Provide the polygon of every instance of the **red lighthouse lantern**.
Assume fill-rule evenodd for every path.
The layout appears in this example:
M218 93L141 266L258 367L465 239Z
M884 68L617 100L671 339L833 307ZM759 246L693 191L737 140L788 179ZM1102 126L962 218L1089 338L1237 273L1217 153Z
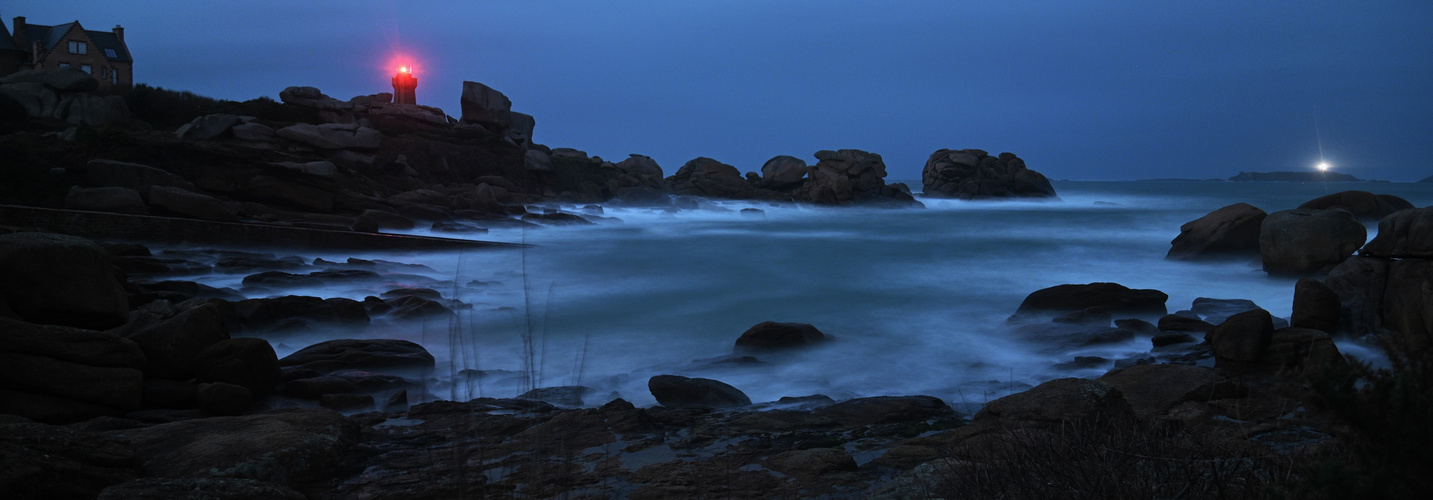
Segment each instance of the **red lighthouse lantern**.
M417 80L408 66L399 67L398 73L393 77L392 82L394 88L393 97L393 102L399 104L416 104L416 92Z

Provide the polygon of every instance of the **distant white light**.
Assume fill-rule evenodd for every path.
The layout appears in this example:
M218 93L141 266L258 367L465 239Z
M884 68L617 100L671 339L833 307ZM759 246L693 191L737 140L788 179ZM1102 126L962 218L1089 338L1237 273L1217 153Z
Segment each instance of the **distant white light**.
M1332 168L1331 164L1325 161L1318 163L1315 167L1318 171L1322 172L1326 172Z

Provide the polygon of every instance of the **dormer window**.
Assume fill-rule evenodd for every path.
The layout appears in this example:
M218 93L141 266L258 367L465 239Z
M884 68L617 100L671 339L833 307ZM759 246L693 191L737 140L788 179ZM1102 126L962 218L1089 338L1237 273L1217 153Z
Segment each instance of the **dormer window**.
M117 53L114 49L110 48L105 48L104 50L106 57L113 59L117 59L118 57Z
M87 54L87 43L78 41L69 41L68 44L69 53L82 55Z

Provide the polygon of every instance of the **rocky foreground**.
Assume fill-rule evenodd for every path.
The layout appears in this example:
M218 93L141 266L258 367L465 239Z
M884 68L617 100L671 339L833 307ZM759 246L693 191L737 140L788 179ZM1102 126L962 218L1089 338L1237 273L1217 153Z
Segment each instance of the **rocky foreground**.
M835 400L821 395L799 395L755 404L737 388L714 380L656 375L647 385L660 405L643 409L580 387L539 388L517 398L446 401L429 393L433 357L419 344L400 340L329 340L279 359L269 342L247 335L257 332L386 319L416 321L463 306L431 289L407 288L360 301L291 296L247 300L230 291L162 277L202 266L255 270L243 281L257 287L385 281L415 270L405 264L368 261L327 262L231 251L156 254L133 244L104 244L54 234L17 232L0 236L0 266L9 278L0 289L1 317L0 427L1 488L22 498L335 498L567 497L912 498L970 495L975 498L1060 496L1029 477L1073 479L1087 466L1102 472L1081 488L1121 496L1258 496L1275 489L1300 489L1290 466L1364 438L1331 412L1306 382L1348 369L1329 335L1350 323L1413 335L1398 309L1366 309L1370 297L1405 304L1404 291L1360 288L1361 304L1312 279L1299 282L1292 319L1275 318L1249 301L1200 299L1188 310L1168 314L1165 293L1105 283L1063 285L1034 292L1013 311L1011 332L1056 348L1141 338L1151 342L1148 357L1122 362L1098 379L1060 379L990 402L974 415L963 415L938 398L911 395ZM1426 231L1433 209L1414 209L1391 215L1355 262L1392 254L1410 265L1433 254ZM761 323L733 341L734 355L761 356L826 340L812 324ZM1072 359L1099 367L1109 360Z

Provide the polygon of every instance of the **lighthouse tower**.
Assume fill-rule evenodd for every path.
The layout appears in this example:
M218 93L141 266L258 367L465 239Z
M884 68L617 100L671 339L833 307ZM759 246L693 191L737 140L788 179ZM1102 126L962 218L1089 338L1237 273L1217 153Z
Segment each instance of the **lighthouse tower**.
M412 73L409 67L405 66L399 68L398 73L393 77L392 82L394 90L393 95L393 102L399 104L416 104L416 93L417 79Z

